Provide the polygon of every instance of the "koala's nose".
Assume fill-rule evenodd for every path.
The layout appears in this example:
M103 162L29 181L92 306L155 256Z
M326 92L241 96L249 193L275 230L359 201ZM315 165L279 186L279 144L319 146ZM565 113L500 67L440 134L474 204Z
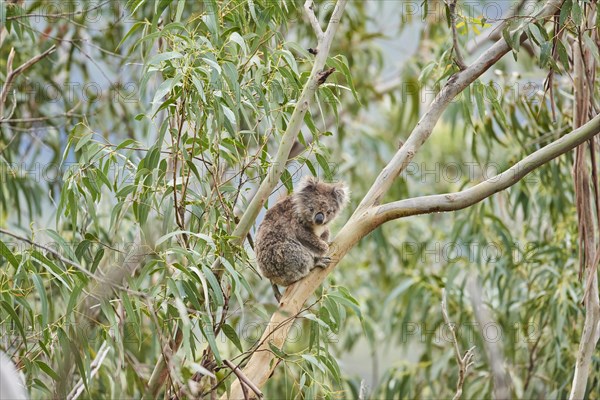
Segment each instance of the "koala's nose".
M319 224L323 224L324 220L324 216L323 213L320 212L315 215L315 223L321 225Z

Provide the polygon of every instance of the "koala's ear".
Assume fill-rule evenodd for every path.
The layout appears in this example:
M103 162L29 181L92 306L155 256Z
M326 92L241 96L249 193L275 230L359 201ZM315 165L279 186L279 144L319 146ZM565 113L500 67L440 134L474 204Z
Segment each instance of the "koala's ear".
M298 193L307 189L314 189L317 187L318 181L315 177L311 176L304 176L300 182L296 190Z
M349 190L347 186L343 183L340 183L333 186L333 193L340 207L341 208L345 206L348 202L349 200Z

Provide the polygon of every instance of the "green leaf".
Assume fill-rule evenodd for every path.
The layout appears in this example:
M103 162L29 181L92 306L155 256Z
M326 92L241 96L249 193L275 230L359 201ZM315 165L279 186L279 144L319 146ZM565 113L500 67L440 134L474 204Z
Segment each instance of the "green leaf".
M557 47L557 52L559 56L559 58L566 72L569 70L569 63L568 54L566 49L562 41L557 39L556 43Z
M213 352L215 359L220 366L222 364L222 360L215 338L212 325L209 320L207 315L203 314L201 317L203 324L199 325L201 331L203 335L207 340L210 347Z
M49 376L55 381L57 381L60 379L58 374L47 364L44 362L40 360L34 360L35 364L45 373Z
M207 279L212 289L216 301L218 306L223 306L225 302L224 299L221 286L220 285L211 269L203 265L201 270Z
M14 324L15 324L21 335L23 340L22 343L26 351L27 349L27 345L28 341L25 332L21 319L17 314L14 308L6 301L2 300L0 303L10 316Z
M159 64L162 62L174 59L184 58L182 54L176 51L172 51L170 52L166 52L157 54L148 60L148 66L152 65Z
M116 148L116 151L118 151L133 144L134 144L138 143L133 139L129 138L120 143Z
M322 363L317 360L313 355L307 354L303 354L301 357L308 362L308 363L313 365L318 368L321 372L325 373L325 369Z
M40 300L41 305L41 309L42 327L46 327L48 323L50 315L49 314L48 299L47 295L42 278L37 274L32 274L31 278L38 293Z
M271 351L275 354L275 356L283 360L286 360L288 357L282 350L278 348L270 341L268 342Z
M236 347L240 352L244 352L243 351L242 345L238 336L234 328L227 324L223 324L222 327L221 327L224 333L227 337Z
M0 256L1 256L7 259L7 260L14 268L18 268L19 264L17 260L13 254L4 243L4 242L0 240Z
M75 307L81 293L85 285L80 284L80 285L75 286L75 287L71 293L68 303L66 308L65 317L68 321L71 314Z
M583 12L579 3L579 1L575 0L572 4L572 10L571 15L574 22L576 26L581 26L582 24L583 16Z
M93 136L93 132L85 125L80 123L73 128L71 132L71 136L75 139L77 143L75 147L75 151L78 151L86 144L91 140Z
M559 22L559 26L562 27L567 19L571 14L571 11L573 3L572 0L565 0L561 6L560 9Z
M361 105L361 103L353 81L352 75L350 72L348 65L348 61L346 57L342 55L336 55L334 58L330 59L334 67L344 75L346 82L351 91L354 98L359 105Z
M147 24L147 22L145 21L139 21L135 23L134 23L129 30L121 40L117 46L116 49L117 50L123 45L128 38L132 35L141 27Z
M540 58L540 66L543 68L547 66L551 57L552 43L548 41L542 43L541 47Z
M71 291L72 282L71 282L69 277L64 271L38 251L34 250L31 254L33 258L41 262L41 263L49 273L59 280L63 284L67 290Z
M239 33L234 31L229 37L229 41L238 44L242 50L245 56L248 52L248 48L244 39Z

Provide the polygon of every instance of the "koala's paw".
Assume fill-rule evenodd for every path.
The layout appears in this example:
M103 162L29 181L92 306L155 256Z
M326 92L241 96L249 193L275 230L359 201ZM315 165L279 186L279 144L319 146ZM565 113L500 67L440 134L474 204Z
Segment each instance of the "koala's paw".
M314 266L317 267L323 268L327 267L330 262L331 262L331 258L326 256L324 257L315 257L315 262Z

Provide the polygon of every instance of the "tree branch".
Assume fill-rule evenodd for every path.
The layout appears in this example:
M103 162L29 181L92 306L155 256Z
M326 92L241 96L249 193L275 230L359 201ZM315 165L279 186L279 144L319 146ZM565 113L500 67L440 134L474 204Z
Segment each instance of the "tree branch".
M101 346L97 353L95 358L90 365L91 370L89 375L90 376L86 378L91 381L91 380L96 374L102 365L104 359L110 350L110 348L105 340ZM80 378L67 397L68 400L76 400L84 391L86 387L83 382L83 378Z
M331 45L345 8L347 0L338 0L335 7L325 32L318 40L318 50L311 73L289 121L287 128L281 140L279 148L267 174L233 232L232 235L238 243L243 243L261 209L275 187L284 171L291 150L303 124L304 116L308 110L319 86L319 79L325 66ZM260 371L251 371L253 375L248 375L245 368L244 373L250 381L255 383L259 389L269 376L271 367L268 363L260 366ZM235 399L244 398L241 385L238 380L232 383L230 398ZM286 326L284 330L286 337L289 328L284 318ZM267 349L269 344L265 342ZM272 367L276 367L276 362ZM301 308L303 301L299 306Z
M461 51L459 47L457 30L456 25L456 6L457 0L446 0L450 15L450 22L452 31L453 41L453 48L455 59L456 64L460 70L465 70L467 67L464 61Z
M451 321L448 314L445 288L442 291L442 301L441 306L443 318L450 330L453 338L454 344L455 356L459 369L459 377L457 383L457 389L453 400L459 400L462 396L464 381L468 372L468 368L474 364L473 359L475 346L471 347L462 357L461 352L459 347L454 325Z
M359 205L352 218L358 216L366 209L378 203L384 194L389 190L395 179L408 164L423 144L429 137L442 114L454 98L505 55L511 50L505 40L501 39L493 45L476 60L464 70L453 75L438 94L428 109L421 118L405 143L381 172ZM553 15L560 7L562 0L548 0L543 8L529 21L540 20ZM522 34L521 41L525 40L526 36Z
M576 151L573 171L578 222L580 270L579 275L580 279L585 276L583 293L585 310L585 319L577 354L574 375L569 400L579 400L585 397L592 361L600 334L600 304L597 269L600 262L600 243L597 238L600 227L600 206L596 202L596 208L592 206L594 197L598 195L597 189L598 185L595 160L594 140L591 140L591 151L592 173L588 167L585 145L579 146ZM578 127L588 120L591 111L595 109L593 97L593 82L596 63L590 49L583 45L581 33L573 47L574 106L573 110L573 124ZM597 13L595 4L590 4L584 24L583 29L594 25L594 17ZM590 187L594 187L594 194L590 191ZM597 214L594 220L594 209ZM590 183L590 175L594 181ZM592 30L591 37L595 36Z
M579 128L529 155L507 170L468 189L454 193L425 196L397 201L379 206L370 211L378 225L390 220L408 216L428 213L460 210L481 201L486 198L513 185L532 171L551 160L571 150L600 133L600 114Z
M317 37L318 43L322 40L324 34L320 26L318 19L314 13L313 4L313 0L305 0L304 7L305 13Z
M4 104L8 95L12 83L16 77L27 69L47 56L52 53L56 50L56 46L52 45L49 49L38 55L32 58L14 70L12 70L12 63L15 53L13 48L10 52L7 61L7 73L5 82L0 93L0 120L4 119Z
M225 358L223 361L233 372L237 376L240 381L254 392L259 398L263 398L264 396L260 389L244 375L240 368Z

